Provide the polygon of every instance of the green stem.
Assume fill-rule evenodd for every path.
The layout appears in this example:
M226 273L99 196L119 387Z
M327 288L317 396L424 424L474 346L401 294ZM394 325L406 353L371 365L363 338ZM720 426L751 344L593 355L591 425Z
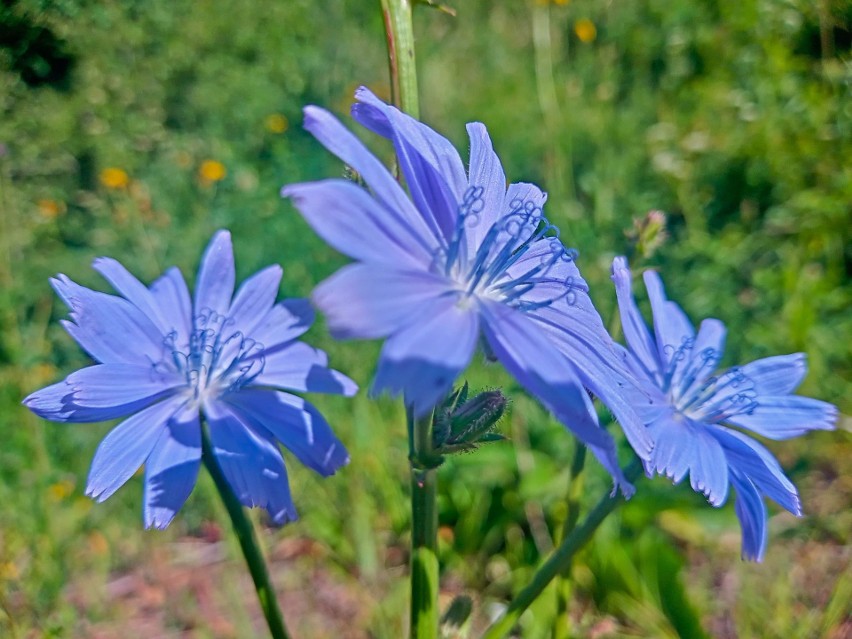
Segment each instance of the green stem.
M407 408L411 471L412 539L411 566L411 602L410 635L411 639L436 639L438 632L438 601L439 567L437 553L437 476L433 463L435 455L433 450L431 417L415 421L411 409ZM419 118L419 106L411 0L380 0L387 38L388 54L393 104L414 118Z
M212 477L227 510L254 583L263 612L273 639L289 639L284 622L269 576L265 561L253 526L244 509L234 494L224 475L215 460L206 425L202 425L202 457L205 466Z
M573 530L536 573L531 581L510 604L505 615L489 627L483 635L481 639L500 639L510 632L522 614L537 598L555 577L563 572L570 564L576 553L585 546L604 519L623 501L618 495L614 496L607 495L600 500L581 525ZM642 463L637 459L626 470L625 475L629 481L633 481L641 475Z
M436 639L438 635L438 616L439 568L437 550L437 472L435 468L422 466L420 460L432 461L432 421L431 416L413 422L409 411L409 428L412 432L411 469L412 543L411 566L411 600L410 639Z
M381 4L387 37L389 68L391 77L392 101L400 109L415 118L419 118L419 105L412 17L412 2L408 0L381 0Z
M581 497L583 484L581 476L585 463L587 447L578 441L577 441L571 466L567 500L566 499L567 512L557 544L561 544L574 530L579 519ZM553 639L566 639L569 634L569 626L567 622L568 606L571 594L571 585L570 580L571 562L557 578L557 612L556 621L553 631Z

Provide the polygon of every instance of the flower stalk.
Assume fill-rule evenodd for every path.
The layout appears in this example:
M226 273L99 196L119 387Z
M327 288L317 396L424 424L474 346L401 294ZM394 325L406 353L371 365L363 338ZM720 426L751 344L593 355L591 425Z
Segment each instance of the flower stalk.
M538 570L531 581L510 604L504 616L491 625L483 635L481 639L499 639L506 636L512 629L523 613L541 594L554 578L563 573L570 565L576 553L586 545L602 522L624 500L618 495L605 495L587 516L581 525L570 532L550 557ZM626 479L631 482L636 480L642 473L642 462L635 458L625 472Z
M419 104L412 15L412 2L408 0L380 0L387 38L389 69L391 78L392 100L393 104L416 119L419 118Z
M575 445L575 449L570 470L568 493L566 501L567 512L559 536L556 541L560 545L575 529L579 518L583 484L582 477L586 456L586 447L578 441ZM565 639L569 636L570 632L567 622L568 607L572 589L570 581L571 562L557 579L557 616L553 635L554 639Z
M407 411L410 449L412 526L410 638L415 639L435 639L438 634L438 597L439 567L437 553L437 471L432 462L436 455L433 449L433 424L431 416L415 420L410 407ZM419 119L419 105L412 16L412 3L408 0L380 0L386 30L393 103L404 112Z
M413 419L413 413L409 408L408 413L410 439L412 530L410 638L415 639L435 639L438 635L438 618L439 566L437 552L437 470L433 462L437 456L433 452L432 432L433 424L431 415L417 420Z
M202 424L202 460L212 478L226 508L253 581L263 613L273 639L289 639L282 614L278 605L276 596L270 580L266 564L253 526L244 509L230 487L222 471L216 462L206 424Z

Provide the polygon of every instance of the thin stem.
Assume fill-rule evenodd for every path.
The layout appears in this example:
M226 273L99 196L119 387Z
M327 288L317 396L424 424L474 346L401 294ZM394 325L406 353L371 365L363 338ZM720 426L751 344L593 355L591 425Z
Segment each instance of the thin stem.
M415 639L436 639L438 632L438 617L439 567L437 551L437 472L435 468L422 466L420 460L431 460L434 454L432 450L432 416L414 421L409 409L409 429L413 431L411 459L412 552L411 557L411 599L410 638Z
M410 0L381 0L381 4L387 37L389 68L391 77L392 101L400 109L415 118L419 118L419 105L412 17L412 4Z
M532 8L532 38L534 54L536 88L539 105L550 140L555 141L549 160L552 169L549 182L556 185L559 191L564 192L568 199L576 199L576 188L574 182L571 137L571 131L565 132L565 121L559 101L554 68L554 59L558 54L559 42L553 43L550 15L551 11L550 3L536 3ZM564 134L567 141L564 148L561 148L560 134Z
M576 553L583 548L603 521L623 500L618 496L605 495L588 515L582 524L571 532L552 555L538 570L531 581L510 604L505 615L489 627L481 639L499 639L509 633L522 614L537 598L554 578L568 567ZM641 463L637 458L626 470L625 475L629 481L634 481L643 472Z
M206 425L202 425L202 457L205 466L212 477L227 510L254 583L263 612L273 639L290 639L271 583L266 565L254 528L243 507L233 493L224 475L215 460Z
M583 484L581 475L584 468L587 448L577 440L571 466L567 500L566 499L567 513L557 543L558 545L573 532L579 519L581 497ZM567 622L568 606L571 594L571 585L570 580L571 562L557 578L557 610L556 623L553 630L553 639L564 639L568 637L569 627Z

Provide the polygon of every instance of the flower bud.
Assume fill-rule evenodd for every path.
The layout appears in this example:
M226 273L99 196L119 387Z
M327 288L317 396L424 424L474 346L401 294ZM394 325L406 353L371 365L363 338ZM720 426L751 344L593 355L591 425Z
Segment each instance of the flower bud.
M506 439L502 436L492 431L504 412L508 401L500 390L484 391L469 399L469 388L466 382L463 387L451 394L435 412L433 424L433 443L435 451L440 454L447 454L475 449L478 444Z

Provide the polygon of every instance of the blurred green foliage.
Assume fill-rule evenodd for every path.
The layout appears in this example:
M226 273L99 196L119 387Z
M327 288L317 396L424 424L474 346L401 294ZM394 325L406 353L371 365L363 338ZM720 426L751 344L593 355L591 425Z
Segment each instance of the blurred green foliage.
M342 168L299 128L301 106L314 102L344 114L358 83L387 95L385 48L378 3L280 2L17 0L0 11L0 635L78 637L122 613L106 596L75 597L81 588L100 594L118 576L145 568L165 542L203 535L210 521L224 521L210 483L205 478L167 534L141 533L137 479L98 508L82 496L88 461L109 425L68 426L43 423L19 407L22 397L87 362L56 322L65 313L46 281L59 271L86 285L106 289L87 265L98 255L114 256L147 282L174 263L191 279L205 241L220 226L232 229L240 278L273 261L284 265L283 295L302 296L345 261L324 245L277 194L282 183L342 174ZM511 179L536 181L549 191L548 215L581 255L580 264L605 319L614 315L607 268L616 253L660 269L671 293L694 319L717 316L729 326L727 364L798 350L808 352L811 371L800 392L852 407L850 203L852 199L851 5L844 0L676 0L537 2L469 0L456 3L457 17L420 6L416 21L423 118L465 148L464 122L485 121ZM850 441L848 431L771 445L800 487L809 518L801 522L772 510L770 553L761 567L738 562L739 531L730 505L717 512L687 488L647 481L575 564L571 618L579 635L690 637L768 637L840 636L849 630ZM525 583L564 519L572 439L496 367L474 367L473 388L504 386L514 402L500 429L513 442L492 444L446 463L439 472L445 591L473 593L480 620ZM320 563L338 579L369 592L362 629L339 624L354 636L399 638L405 623L404 549L408 534L407 463L402 410L390 401L316 399L349 448L354 462L337 477L323 482L290 463L301 521L269 536L270 543L306 536L324 549ZM367 388L378 345L333 343L320 324L309 337L330 353L333 364ZM625 233L651 208L667 212L667 240L644 263ZM521 619L522 636L548 637L556 607L554 590ZM189 610L166 618L167 627L220 637L195 601L180 601ZM590 463L584 481L589 504L610 488L600 469ZM288 592L312 574L313 564L281 586ZM310 637L310 609L290 624ZM368 140L386 159L391 149Z

